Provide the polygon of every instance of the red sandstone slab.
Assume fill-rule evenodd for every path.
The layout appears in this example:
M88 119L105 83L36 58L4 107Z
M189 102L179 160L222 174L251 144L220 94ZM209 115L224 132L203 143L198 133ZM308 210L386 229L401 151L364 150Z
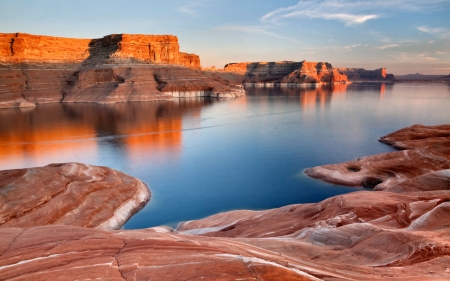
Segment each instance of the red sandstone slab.
M118 229L136 212L146 204L150 197L150 193L146 185L138 179L109 168L75 163L53 164L43 167L0 171L0 228L25 227L53 224L71 225L105 229Z

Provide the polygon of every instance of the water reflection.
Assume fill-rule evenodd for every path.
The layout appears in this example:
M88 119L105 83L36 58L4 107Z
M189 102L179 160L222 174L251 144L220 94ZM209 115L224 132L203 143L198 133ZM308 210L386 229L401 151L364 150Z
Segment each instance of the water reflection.
M103 144L124 150L129 161L135 161L141 159L144 151L153 153L164 152L176 157L180 154L182 144L183 116L188 115L194 118L200 118L201 108L207 106L213 102L209 99L196 98L164 102L123 103L109 105L83 104L45 104L29 109L6 109L0 111L0 153L2 157L0 164L0 169L4 169L45 165L52 162L73 161L77 159L77 155L84 155L83 159L94 163L99 156L99 145Z
M141 228L200 218L231 209L268 209L296 203L316 202L335 195L356 190L327 184L304 176L301 172L308 167L351 160L360 156L392 151L390 147L376 141L380 136L417 123L432 125L449 123L450 89L445 85L432 85L355 83L350 85L337 85L315 88L248 88L246 97L235 99L184 99L162 102L121 103L110 105L80 104L43 104L31 109L0 109L0 169L7 169L46 165L50 163L75 161L111 167L137 177L150 186L153 200L127 223L126 228Z

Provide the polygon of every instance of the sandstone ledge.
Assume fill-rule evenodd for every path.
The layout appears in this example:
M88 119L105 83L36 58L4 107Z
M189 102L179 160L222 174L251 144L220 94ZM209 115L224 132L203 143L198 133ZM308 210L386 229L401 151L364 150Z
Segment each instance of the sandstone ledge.
M112 231L55 225L26 228L0 228L0 279L26 280L47 279L58 279L155 280L278 280L444 280L450 278L450 169L433 164L425 167L422 173L414 170L414 165L405 165L397 172L402 175L382 191L362 191L336 196L315 204L298 204L265 211L249 211L241 210L222 213L203 219L182 223L175 231L165 227L137 230ZM398 131L381 139L393 143L415 141L407 145L413 149L425 149L421 156L433 162L438 150L441 160L449 155L448 145L440 148L434 146L445 143L448 125L431 127L415 126ZM414 158L381 158L381 162L393 160L397 166ZM370 156L362 158L370 168ZM358 173L354 167L346 172L350 174ZM430 146L427 140L441 137L440 141L432 140ZM419 156L417 164L423 165Z
M137 179L110 168L74 163L65 164L52 164L44 167L24 169L6 170L0 172L0 228L28 227L51 224L79 226L109 230L121 228L126 221L150 200L150 191L144 183Z

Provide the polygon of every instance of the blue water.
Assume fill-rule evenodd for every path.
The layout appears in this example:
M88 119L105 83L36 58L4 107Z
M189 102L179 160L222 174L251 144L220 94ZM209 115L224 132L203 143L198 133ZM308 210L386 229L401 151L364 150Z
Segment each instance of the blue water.
M123 103L110 105L80 104L45 104L29 109L0 109L0 170L47 165L56 162L79 162L110 167L140 178L148 185L152 193L151 201L123 227L129 229L165 225L174 227L178 222L202 218L219 212L236 209L269 209L295 203L316 202L332 196L361 189L332 185L306 177L303 172L305 168L351 160L361 156L392 151L391 147L376 141L379 137L404 127L415 124L434 125L450 123L450 86L442 84L351 84L332 89L274 88L270 89L248 88L246 97L228 100L197 98L160 102Z

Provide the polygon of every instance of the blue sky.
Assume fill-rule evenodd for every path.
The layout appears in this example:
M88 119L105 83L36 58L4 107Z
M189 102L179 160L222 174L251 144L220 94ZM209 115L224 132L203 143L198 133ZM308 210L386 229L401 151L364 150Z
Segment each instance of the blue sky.
M337 67L362 67L368 69L386 67L389 73L403 74L420 72L426 74L450 74L450 0L383 0L361 1L332 0L312 1L285 0L271 1L243 0L182 0L147 1L129 0L125 1L83 0L74 1L56 0L0 0L0 33L21 32L34 34L83 38L96 38L113 33L170 34L178 36L182 51L200 55L202 66L223 67L226 63L244 61L276 61L289 60L326 61Z

